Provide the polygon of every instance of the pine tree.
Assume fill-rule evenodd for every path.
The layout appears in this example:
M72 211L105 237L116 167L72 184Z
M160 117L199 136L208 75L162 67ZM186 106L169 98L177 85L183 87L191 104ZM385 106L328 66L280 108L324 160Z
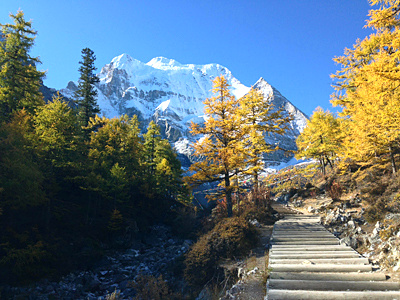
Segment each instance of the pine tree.
M32 29L32 22L25 21L23 11L18 11L16 15L10 14L11 18L15 24L1 24L4 41L0 42L0 120L9 121L13 113L24 108L31 116L34 112L35 108L44 104L43 97L39 90L40 85L45 73L36 70L36 64L40 63L39 58L30 56L29 53L34 44L35 36L37 32Z
M78 88L74 95L75 101L77 105L78 109L78 114L81 125L83 127L85 140L88 140L90 135L90 131L87 127L91 118L94 118L96 114L100 112L100 110L97 104L97 92L95 88L95 84L99 82L99 78L95 74L96 67L94 66L94 62L96 58L93 51L87 47L82 50L82 58L83 60L79 62L81 65L79 69L80 74L80 78L78 82Z
M143 142L143 180L144 190L149 198L154 198L158 197L175 200L182 191L181 166L176 154L167 140L161 138L160 129L158 125L154 122L152 120L148 126L147 131L143 136L144 141Z
M192 134L202 136L194 145L195 150L194 155L201 160L193 164L189 169L195 173L186 179L191 185L197 185L208 182L220 182L219 186L222 188L222 193L217 193L213 195L209 195L209 198L215 200L225 197L227 204L228 217L232 216L232 191L237 188L231 179L234 176L243 169L245 165L244 146L243 140L245 133L241 125L241 120L237 113L239 102L229 91L229 85L226 79L222 76L215 78L213 89L214 97L209 98L204 101L205 107L206 120L203 126L193 123L192 122L191 129Z
M160 130L159 126L152 120L147 127L147 132L143 135L144 141L144 155L145 171L147 176L154 178L155 171L156 165L156 151L157 147L161 141L161 137Z

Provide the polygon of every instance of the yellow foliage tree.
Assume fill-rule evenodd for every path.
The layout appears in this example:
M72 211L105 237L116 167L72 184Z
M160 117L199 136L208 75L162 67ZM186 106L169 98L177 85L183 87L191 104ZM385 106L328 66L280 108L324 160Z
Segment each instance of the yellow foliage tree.
M324 175L325 173L325 169L328 164L332 167L334 160L338 155L343 137L341 127L341 123L339 119L335 117L335 115L328 111L324 112L323 108L317 108L311 117L307 122L307 125L296 141L298 151L295 158L301 159L302 158L315 159L319 161Z
M243 169L245 158L243 152L243 138L245 133L241 125L241 120L237 113L238 101L229 91L229 85L226 79L222 76L215 78L213 88L214 97L209 98L204 101L205 107L205 113L207 116L205 123L201 126L192 122L191 127L192 134L202 136L194 145L194 155L200 159L190 167L190 171L194 172L192 176L186 178L187 182L193 185L197 185L208 182L220 182L219 186L222 187L222 193L226 200L227 206L228 216L232 216L232 192L236 187L231 178L236 175L238 171ZM218 193L213 195L209 195L209 199L215 200L222 196Z
M345 55L334 59L338 63L342 65L342 69L332 76L336 80L335 87L337 92L333 95L332 103L343 107L341 115L348 119L348 134L345 140L346 156L355 160L360 163L370 163L372 159L390 157L393 173L398 172L394 157L395 151L400 139L400 71L399 67L400 57L400 2L396 0L371 0L371 5L381 4L379 9L374 9L369 12L370 18L367 23L367 27L373 28L376 32L363 40L358 40L352 49L345 49Z
M282 109L274 110L273 104L271 103L270 99L264 99L264 95L259 90L252 88L246 95L239 100L239 105L238 114L243 123L243 127L246 133L245 147L248 165L245 173L253 176L253 181L255 189L258 190L260 172L264 169L265 164L263 160L263 154L278 150L277 146L268 145L265 140L265 133L281 135L285 133L289 128L289 123L292 117L288 115L285 116Z

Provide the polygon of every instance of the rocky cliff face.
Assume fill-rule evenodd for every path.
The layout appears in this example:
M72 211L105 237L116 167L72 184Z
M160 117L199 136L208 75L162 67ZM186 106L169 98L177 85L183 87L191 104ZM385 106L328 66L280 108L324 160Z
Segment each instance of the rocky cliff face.
M147 63L140 62L126 54L122 54L103 67L98 75L100 82L97 86L98 92L98 103L104 116L114 117L124 114L131 116L137 114L144 130L152 119L161 127L163 136L167 138L174 145L176 150L183 156L190 159L191 151L189 146L193 139L189 132L189 126L191 122L200 123L204 122L203 100L212 96L212 80L217 76L224 75L231 86L231 93L237 97L241 97L249 91L250 87L246 87L237 80L228 69L218 64L195 65L191 64L181 64L174 60L161 57L154 58ZM286 149L295 150L295 139L305 126L307 117L262 78L254 85L264 93L266 101L272 101L276 108L284 107L286 111L294 114L295 118L291 125L293 130L283 137L273 136L267 138L270 143L277 144ZM76 83L70 82L62 92L65 96L71 97L76 87ZM277 153L267 158L272 162L279 162L289 160L281 153Z

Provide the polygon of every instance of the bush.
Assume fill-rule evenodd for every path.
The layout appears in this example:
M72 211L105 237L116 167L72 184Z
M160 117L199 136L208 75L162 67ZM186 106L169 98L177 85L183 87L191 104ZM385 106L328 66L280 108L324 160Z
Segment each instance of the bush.
M261 209L254 207L247 207L241 212L240 216L246 220L253 220L255 219L261 223L268 224L273 224L275 221L275 219L272 215L272 209Z
M342 194L342 188L340 184L338 182L334 181L329 185L328 184L327 191L326 189L328 196L332 198L332 200L340 200L340 198Z
M386 207L384 202L380 199L379 199L372 205L365 210L364 217L369 223L374 223L378 221L381 221L387 212L385 208Z
M244 218L238 217L231 217L233 218L224 219L215 226L213 230L201 237L192 247L186 255L185 263L186 267L184 273L186 279L191 285L201 287L213 278L220 270L218 264L222 258L231 258L244 254L254 246L257 240L256 230Z
M40 241L33 245L31 243L24 248L9 248L9 244L1 244L0 249L5 250L6 254L1 258L0 262L1 272L0 276L8 277L8 280L12 279L21 282L27 282L27 280L38 278L46 273L46 269L45 264L48 259L49 255L42 241Z
M179 295L171 292L167 282L163 278L161 274L158 278L152 275L139 275L135 282L130 283L129 286L135 289L137 294L133 299L140 300L145 300L149 299L154 300L171 299L169 300L178 299L184 299Z
M173 209L171 212L170 220L169 218L166 223L171 226L173 233L179 237L186 239L191 239L195 238L196 233L199 229L201 227L199 219L195 208L187 206L180 206Z

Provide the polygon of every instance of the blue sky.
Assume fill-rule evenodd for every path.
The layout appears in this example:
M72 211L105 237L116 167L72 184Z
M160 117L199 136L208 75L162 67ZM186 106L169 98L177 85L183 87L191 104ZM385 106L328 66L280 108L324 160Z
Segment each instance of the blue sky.
M203 0L199 1L189 0L67 0L0 0L0 23L10 23L9 13L22 9L27 20L32 20L34 29L39 32L31 55L40 56L43 64L38 68L47 71L46 85L59 89L65 87L70 80L77 80L82 48L89 47L95 52L98 71L115 56L126 53L143 62L147 62L154 57L161 56L172 58L181 63L192 63L197 64L218 63L228 68L244 84L251 87L261 76L309 116L317 106L332 110L329 100L333 91L330 75L340 68L331 60L335 56L342 55L345 47L352 47L358 37L362 39L371 32L363 28L370 7L367 0Z

